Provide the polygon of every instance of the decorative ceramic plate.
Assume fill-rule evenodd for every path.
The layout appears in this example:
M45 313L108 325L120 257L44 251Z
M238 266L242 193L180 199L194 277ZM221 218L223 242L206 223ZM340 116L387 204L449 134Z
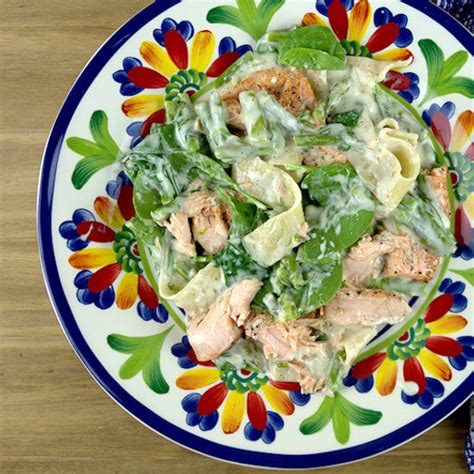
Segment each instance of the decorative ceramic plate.
M467 30L438 8L423 0L262 0L256 8L254 0L237 0L236 6L218 6L220 2L205 0L159 0L143 10L123 26L100 48L76 81L59 114L46 147L41 176L38 207L39 239L44 275L58 318L73 348L95 379L124 409L156 432L186 447L223 460L250 465L277 468L307 468L351 462L381 453L413 438L445 418L472 393L474 245L471 223L474 218L474 146L472 142L474 115L471 110L474 85L472 79L474 42ZM164 100L183 90L191 94L216 77L251 47L266 28L285 28L296 23L329 25L349 55L363 55L379 59L414 59L409 67L388 73L384 84L416 108L434 135L450 169L453 225L458 250L445 260L426 297L414 302L412 316L402 324L389 328L366 348L344 380L344 387L333 397L303 395L297 383L275 382L262 375L245 371L220 371L211 363L198 363L186 337L182 314L165 302L160 302L147 276L134 235L126 225L134 213L131 182L118 167L115 157L143 138L154 122L164 121Z

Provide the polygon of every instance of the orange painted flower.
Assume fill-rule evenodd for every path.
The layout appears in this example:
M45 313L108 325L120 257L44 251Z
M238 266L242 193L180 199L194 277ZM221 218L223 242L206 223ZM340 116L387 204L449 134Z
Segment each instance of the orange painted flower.
M125 223L135 215L132 197L132 183L122 171L115 181L110 181L107 186L108 196L98 196L94 202L94 210L99 219L90 211L81 208L74 212L72 220L63 222L60 227L60 233L68 242L68 247L75 252L69 258L70 265L74 268L80 270L74 281L79 301L84 304L93 304L102 309L106 309L116 302L118 308L125 309L132 307L139 297L138 314L145 320L154 319L159 322L164 322L168 316L159 306L157 295L144 275L135 237ZM90 243L110 245L89 248ZM117 291L112 286L118 281Z
M467 306L467 298L463 295L465 284L446 278L440 285L441 294L431 302L422 318L396 341L388 347L386 351L373 354L355 365L344 382L348 386L355 386L359 392L368 392L374 384L374 373L376 390L383 396L390 395L394 390L399 379L416 387L412 392L402 391L402 399L408 403L417 403L423 408L428 408L433 402L433 398L441 394L439 380L446 382L452 379L452 371L450 365L457 370L463 370L466 366L466 361L474 359L472 350L473 338L461 337L457 340L447 336L464 328L468 322L466 318L456 313L464 311ZM399 362L403 363L399 374ZM428 377L426 373L435 378ZM447 356L449 364L445 359Z
M184 390L195 390L207 388L202 394L195 392L188 395L182 400L182 405L187 414L186 419L189 426L199 426L201 430L211 430L218 424L220 409L221 427L225 434L235 433L240 427L246 414L248 419L244 432L247 439L255 441L261 439L266 443L273 442L277 432L282 428L284 423L281 415L288 416L294 413L296 405L305 405L309 400L311 396L301 394L299 384L292 382L276 382L263 375L247 370L236 370L232 368L217 368L212 362L202 363L198 362L186 336L180 342L172 347L172 352L178 359L178 364L182 367L191 368L178 377L175 385Z
M140 47L140 54L146 66L137 58L127 57L123 62L123 70L116 71L113 76L115 81L121 84L120 90L123 95L134 96L122 102L122 110L127 117L146 120L140 126L140 136L144 137L148 134L153 123L163 123L165 119L164 101L172 99L179 92L186 92L191 95L205 85L208 79L217 77L243 54L252 48L248 45L236 46L235 41L229 37L224 38L219 42L218 57L212 61L216 48L216 39L213 33L207 30L200 31L195 34L191 22L185 21L178 23L168 17L163 21L161 29L154 30L155 41L144 41ZM164 93L153 93L157 89L164 89Z

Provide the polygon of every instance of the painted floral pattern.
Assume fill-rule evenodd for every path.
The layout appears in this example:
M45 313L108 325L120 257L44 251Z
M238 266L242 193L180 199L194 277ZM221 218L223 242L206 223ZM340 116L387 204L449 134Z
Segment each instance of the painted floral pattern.
M311 396L302 394L298 383L290 382L276 382L263 375L247 370L236 370L232 368L218 368L211 362L198 362L186 335L180 342L172 346L172 353L177 359L179 367L189 369L176 379L177 387L184 390L205 389L203 393L195 392L186 395L181 402L186 415L186 423L190 426L197 426L203 431L211 430L217 425L220 415L222 431L227 435L239 430L246 413L248 420L244 428L244 437L251 441L262 440L266 445L275 441L276 433L284 427L283 416L293 415L296 406L303 406L309 402Z
M134 96L122 102L122 110L126 117L144 119L144 121L133 122L126 131L132 138L132 145L137 144L139 140L148 134L153 123L163 123L165 119L164 101L172 99L179 92L185 92L191 95L205 85L209 78L217 77L243 54L252 48L248 45L237 46L233 38L225 37L219 42L217 59L212 61L216 48L216 37L210 30L203 30L194 34L193 25L188 21L177 22L170 18L166 18L159 29L155 29L153 35L155 41L144 41L140 47L140 58L128 57L123 60L123 68L113 73L113 79L120 84L120 93L125 96ZM159 93L148 93L149 89L163 91Z
M439 288L440 294L429 305L423 317L421 318L384 351L375 353L355 365L344 380L345 386L354 386L358 392L365 393L373 389L375 377L375 388L381 396L390 395L396 387L400 365L402 369L401 376L404 382L411 382L415 393L401 392L402 399L408 403L416 403L423 408L430 408L434 398L441 396L444 392L442 385L438 380L448 382L452 377L451 365L458 371L463 365L463 360L472 360L472 353L457 340L446 335L460 331L469 323L465 316L459 315L467 308L467 299L464 294L466 283L445 278ZM433 376L433 380L427 377L427 373Z
M451 180L456 198L459 202L455 210L455 234L457 242L457 249L454 256L467 260L474 258L474 233L466 213L465 206L473 207L474 177L474 144L472 140L472 134L474 130L474 113L470 110L466 110L460 113L452 128L450 121L455 115L455 106L453 102L448 101L441 105L434 103L423 113L422 117L430 128L441 146L449 166Z
M69 258L70 265L79 271L74 280L78 300L84 305L93 304L101 309L108 309L115 302L118 308L124 310L131 308L138 299L137 313L145 321L153 320L162 323L168 319L168 314L165 308L160 305L156 294L144 274L134 234L125 223L135 215L132 199L133 185L124 172L120 172L116 179L108 182L106 186L107 196L99 196L94 201L94 213L85 209L79 209L74 212L71 220L64 221L59 228L60 235L67 240L67 247L74 252Z
M110 348L126 356L118 375L125 380L141 375L144 382L156 394L167 394L170 388L160 367L162 347L169 333L185 326L169 307L162 304L145 273L135 236L126 223L135 215L131 182L122 171L116 178L107 183L105 195L96 197L92 209L77 209L60 224L59 231L71 253L68 263L77 271L74 280L78 302L105 310L114 306L121 310L133 309L144 321L167 322L170 315L176 324L157 334L137 337L111 333L106 340ZM351 425L374 425L383 417L383 413L356 405L344 396L352 392L348 388L325 398L303 395L298 384L274 381L258 373L198 362L186 336L180 333L181 340L172 346L171 352L182 371L173 384L186 393L181 400L184 419L188 426L204 431L220 428L225 435L239 432L250 442L273 443L285 424L285 417L295 416L298 407L313 402L315 413L301 421L299 432L308 436L331 427L336 440L343 445L349 441ZM362 394L374 390L381 396L396 396L404 402L426 410L443 397L454 371L464 371L474 359L474 337L465 334L468 323L466 282L474 283L473 270L453 269L463 280L443 279L438 292L422 316L394 340L353 366L343 383ZM252 47L247 44L239 44L229 36L219 38L208 29L195 32L194 25L186 19L165 18L137 51L119 61L113 78L123 114L131 120L126 129L133 146L149 133L152 124L165 122L164 101L173 99L177 92L195 93ZM457 248L454 256L466 260L474 259L474 234L470 222L474 217L474 145L472 141L474 114L470 109L457 113L453 101L432 102L445 95L454 94L470 97L473 93L474 81L458 74L467 60L467 52L459 51L446 59L442 51L432 40L422 39L418 41L421 52L418 61L425 61L429 82L422 91L418 73L398 70L389 71L383 83L410 103L423 97L423 118L440 145L448 164L456 202L454 211ZM369 0L316 0L314 10L304 15L301 25L325 25L330 27L348 55L371 57L378 60L413 60L414 25L410 25L406 15L385 7L374 9ZM81 156L73 172L72 183L77 190L83 188L94 174L120 160L123 153L109 132L107 114L99 110L92 114L89 125L91 138L68 137L67 142L69 149ZM285 0L240 0L236 7L221 4L207 12L207 23L228 25L243 30L256 41L265 30Z

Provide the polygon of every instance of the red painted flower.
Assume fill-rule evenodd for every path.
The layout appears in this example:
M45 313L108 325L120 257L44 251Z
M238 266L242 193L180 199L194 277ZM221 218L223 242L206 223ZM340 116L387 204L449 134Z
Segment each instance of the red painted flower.
M302 20L302 25L322 25L329 26L349 54L373 57L380 60L403 60L410 59L414 56L406 47L412 43L413 36L410 30L406 27L408 19L404 14L393 15L389 9L383 7L376 10L373 17L374 24L376 29L365 42L364 38L372 17L372 6L368 0L360 0L354 5L354 0L317 0L316 7L319 13L328 19L329 25L317 13L307 13ZM393 44L397 48L386 49Z
M384 352L375 353L358 363L352 368L349 378L345 381L345 385L355 385L357 380L365 380L375 374L375 385L378 392L382 395L390 395L395 388L398 376L399 362L402 362L402 373L403 381L416 384L413 395L422 395L425 391L427 380L425 371L438 379L445 381L451 380L452 374L450 367L443 357L455 357L462 353L463 347L458 341L445 335L462 330L467 324L467 318L450 312L458 313L465 310L467 306L467 300L463 293L466 285L461 282L453 282L448 278L442 282L440 289L442 293L432 301L428 307L423 318L419 320ZM356 380L351 383L351 378Z
M115 79L128 87L135 87L132 93L140 92L139 94L124 101L122 107L124 114L131 118L145 118L140 132L142 137L148 134L153 123L163 123L165 120L164 99L171 99L179 92L186 92L191 95L205 85L208 78L214 78L222 73L246 51L251 48L245 45L230 51L220 47L219 55L213 62L212 60L216 47L216 40L214 34L207 30L200 31L193 37L189 50L187 42L190 36L184 37L180 29L170 28L160 36L164 47L153 41L144 41L140 47L140 54L147 66L143 66L140 61L130 57L123 71L115 72ZM165 94L148 93L149 89L164 89Z

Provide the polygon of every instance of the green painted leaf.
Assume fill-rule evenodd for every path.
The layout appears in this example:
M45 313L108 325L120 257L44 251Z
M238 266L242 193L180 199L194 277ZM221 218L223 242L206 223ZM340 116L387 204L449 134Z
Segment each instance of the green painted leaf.
M73 151L83 156L96 155L106 154L108 152L101 147L101 146L96 143L83 138L75 137L69 137L66 141L68 147Z
M256 41L265 34L272 17L280 7L284 4L285 0L262 0L257 8L255 0L236 0L237 8L231 6L225 5L218 6L209 10L207 17L207 21L211 23L223 23L232 25L246 32Z
M99 110L94 112L91 117L89 125L91 134L96 143L107 150L109 154L115 158L116 156L120 154L120 150L118 146L114 140L111 136L108 130L108 120L107 116L104 112Z
M328 424L332 417L333 413L334 402L334 398L326 396L316 412L311 416L305 419L300 425L300 430L304 435L308 435L313 434L320 431Z
M350 435L350 426L349 421L341 409L338 403L336 398L334 405L332 420L333 430L337 441L342 444L346 444L348 442Z
M112 334L108 336L107 341L110 347L119 352L131 355L122 365L119 371L119 376L123 379L128 379L132 378L142 371L142 375L145 382L154 392L161 394L169 392L169 387L161 371L160 362L160 355L162 346L166 337L173 327L172 326L163 332L153 336L137 337L132 337L116 334Z
M438 82L442 82L445 79L454 76L461 69L468 59L469 56L466 50L462 50L457 52L452 55L444 62L443 69Z
M350 422L358 426L371 425L375 424L383 417L381 412L363 408L354 404L346 399L339 393L336 395L337 401L337 405L339 409Z
M345 69L346 67L345 61L320 50L299 47L290 49L280 56L278 62L281 64L290 65L294 67L316 70L336 70Z
M240 12L237 8L227 5L214 7L210 10L207 15L207 21L210 23L222 23L231 25L236 27L244 31L247 31L245 23Z
M430 39L421 39L418 43L422 53L425 58L427 64L428 74L428 87L430 87L435 84L436 84L442 72L443 68L444 59L444 55L441 49L437 46L435 42Z
M265 31L268 27L268 25L275 14L283 5L285 2L285 0L262 0L257 8L259 17L261 17L265 24Z
M459 76L457 77L452 77L446 80L433 88L433 91L436 92L436 96L442 96L454 93L457 93L465 96L469 98L474 98L474 80L467 77Z
M71 179L73 184L76 189L81 189L95 173L108 166L112 165L115 161L115 159L108 155L91 155L81 159L76 165L73 172Z
M470 283L473 287L474 285L474 268L470 268L472 269L460 270L450 270L454 273L460 276Z

